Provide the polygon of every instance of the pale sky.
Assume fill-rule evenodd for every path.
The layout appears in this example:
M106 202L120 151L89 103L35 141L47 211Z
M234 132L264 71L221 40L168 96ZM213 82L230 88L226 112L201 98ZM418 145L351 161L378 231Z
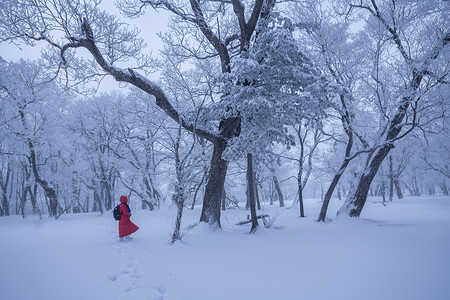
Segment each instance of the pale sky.
M167 27L167 23L170 13L162 10L156 11L150 7L147 9L145 14L136 19L127 19L121 16L119 12L111 0L108 0L101 3L100 7L117 16L123 19L125 23L136 26L141 31L140 36L144 39L147 44L148 52L151 52L153 56L157 56L163 45L157 34L166 31ZM0 43L0 56L7 61L17 61L20 59L31 59L31 60L39 58L41 49L46 44L43 42L39 42L36 47L33 47L22 44L18 47L10 43L5 43ZM116 89L118 85L113 78L107 78L102 84L101 90Z

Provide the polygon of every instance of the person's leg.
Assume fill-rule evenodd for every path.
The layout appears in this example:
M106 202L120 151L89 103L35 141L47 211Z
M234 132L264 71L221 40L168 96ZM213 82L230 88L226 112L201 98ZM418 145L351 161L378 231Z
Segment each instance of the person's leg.
M129 236L125 236L125 240L130 241L134 238L130 236L132 235L127 235Z
M119 240L119 242L124 242L124 237L120 237Z

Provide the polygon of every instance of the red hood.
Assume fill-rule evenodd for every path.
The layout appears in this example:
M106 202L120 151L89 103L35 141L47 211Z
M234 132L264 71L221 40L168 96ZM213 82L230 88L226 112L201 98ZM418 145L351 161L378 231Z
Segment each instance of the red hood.
M121 196L120 198L120 202L124 204L127 204L128 200L127 196Z

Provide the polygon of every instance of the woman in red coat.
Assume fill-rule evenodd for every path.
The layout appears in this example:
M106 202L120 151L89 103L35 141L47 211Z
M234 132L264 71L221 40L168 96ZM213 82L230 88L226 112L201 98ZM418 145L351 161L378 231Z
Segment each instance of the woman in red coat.
M125 240L132 240L131 234L135 232L140 228L132 222L131 222L130 218L131 214L131 211L128 205L128 200L127 196L121 196L120 199L121 204L120 207L120 211L121 217L119 221L119 239L121 243Z

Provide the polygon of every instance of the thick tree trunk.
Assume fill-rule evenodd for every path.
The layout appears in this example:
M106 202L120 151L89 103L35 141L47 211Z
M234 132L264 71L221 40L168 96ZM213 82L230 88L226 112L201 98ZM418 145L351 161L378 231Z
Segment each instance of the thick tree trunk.
M240 117L230 117L232 118L225 119L221 121L219 127L220 135L214 139L214 145L208 178L206 185L200 222L207 222L213 229L217 228L221 228L220 220L221 208L221 203L224 191L224 185L227 172L227 162L221 157L226 148L227 144L227 140L240 134Z
M221 204L224 188L224 184L227 171L227 162L221 158L226 146L222 143L216 143L214 146L211 162L209 173L209 177L206 185L200 222L206 222L213 228L221 228L220 220Z
M385 144L376 151L375 154L368 163L365 170L360 177L359 181L356 188L353 193L350 193L345 203L338 212L339 215L344 213L352 217L359 217L366 201L368 192L373 179L378 171L383 161L389 153L394 147L393 143L402 129L402 122L410 105L413 100L414 94L419 87L422 80L422 74L416 72L416 70L413 70L413 80L410 82L408 96L403 97L401 102L397 109L397 112L391 120L384 141Z
M364 206L366 202L369 189L371 184L383 161L393 147L393 144L387 144L378 150L365 170L360 176L355 189L348 195L347 199L344 204L339 210L337 214L340 215L344 214L348 215L352 217L359 217Z

